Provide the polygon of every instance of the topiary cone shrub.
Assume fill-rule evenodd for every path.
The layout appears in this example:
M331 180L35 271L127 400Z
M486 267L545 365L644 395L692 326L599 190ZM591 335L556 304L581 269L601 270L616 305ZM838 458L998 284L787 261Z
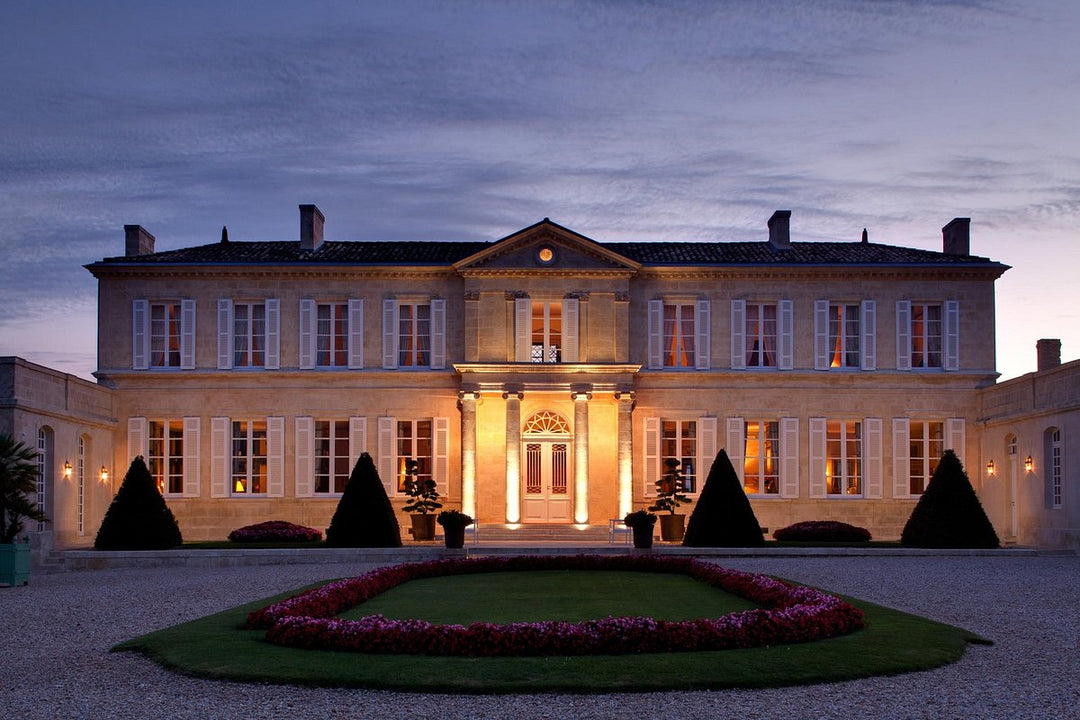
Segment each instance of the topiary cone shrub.
M698 547L756 547L764 545L764 536L737 474L725 450L721 449L713 463L694 509L689 518L683 541L683 546Z
M370 454L362 453L354 468L326 532L326 545L334 547L401 547L402 542L397 518Z
M952 450L946 450L941 459L924 493L912 512L902 532L901 543L908 546L928 548L996 548L1000 546L999 539L980 502L966 474L960 461Z
M141 455L137 456L132 462L117 493L105 515L95 540L94 547L100 550L143 550L166 549L178 546L182 543L181 531L172 513L158 489Z

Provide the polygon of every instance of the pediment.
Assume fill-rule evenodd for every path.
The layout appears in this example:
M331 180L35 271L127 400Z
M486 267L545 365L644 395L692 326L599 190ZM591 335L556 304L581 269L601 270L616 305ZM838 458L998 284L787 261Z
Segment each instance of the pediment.
M456 263L455 267L460 273L509 271L528 272L603 272L634 273L640 268L640 264L618 253L611 251L592 240L545 218L540 222L509 235L479 252Z

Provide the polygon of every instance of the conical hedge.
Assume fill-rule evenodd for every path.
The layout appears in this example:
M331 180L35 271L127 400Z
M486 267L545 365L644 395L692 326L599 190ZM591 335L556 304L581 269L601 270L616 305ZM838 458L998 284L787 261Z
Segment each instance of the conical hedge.
M105 515L95 540L94 547L101 550L143 550L166 549L178 546L182 543L181 531L172 513L155 484L142 456L137 456L132 462L117 493Z
M902 532L901 543L910 546L928 548L999 548L999 538L980 503L959 459L952 450L946 450L921 498L915 507Z
M721 449L713 463L694 509L689 518L683 541L683 546L698 547L755 547L764 545L764 536L737 474L725 451Z
M337 547L400 547L402 543L397 518L371 457L368 453L362 453L355 465L326 533L326 545Z

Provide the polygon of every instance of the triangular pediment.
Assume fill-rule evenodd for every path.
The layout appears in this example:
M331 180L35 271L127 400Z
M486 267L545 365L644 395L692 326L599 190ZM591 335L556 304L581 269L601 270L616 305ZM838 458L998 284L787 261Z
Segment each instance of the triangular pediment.
M604 247L592 240L545 218L538 223L513 233L454 265L459 272L524 271L600 272L609 271L622 273L635 272L641 267L639 263Z

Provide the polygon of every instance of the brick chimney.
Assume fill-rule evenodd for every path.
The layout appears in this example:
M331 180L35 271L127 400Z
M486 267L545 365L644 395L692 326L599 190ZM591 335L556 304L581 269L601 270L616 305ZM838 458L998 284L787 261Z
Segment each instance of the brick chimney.
M1061 363L1061 343L1060 339L1039 339L1036 344L1037 350L1037 371L1043 371L1058 367Z
M790 235L790 222L791 210L776 210L768 221L769 237L769 243L774 249L781 250L787 250L791 249Z
M955 218L942 228L943 242L943 252L948 255L961 256L970 255L970 218Z
M299 208L300 212L300 250L317 251L323 242L323 234L324 216L314 204L300 204Z
M155 237L139 225L125 225L125 256L129 257L153 254L155 251Z

